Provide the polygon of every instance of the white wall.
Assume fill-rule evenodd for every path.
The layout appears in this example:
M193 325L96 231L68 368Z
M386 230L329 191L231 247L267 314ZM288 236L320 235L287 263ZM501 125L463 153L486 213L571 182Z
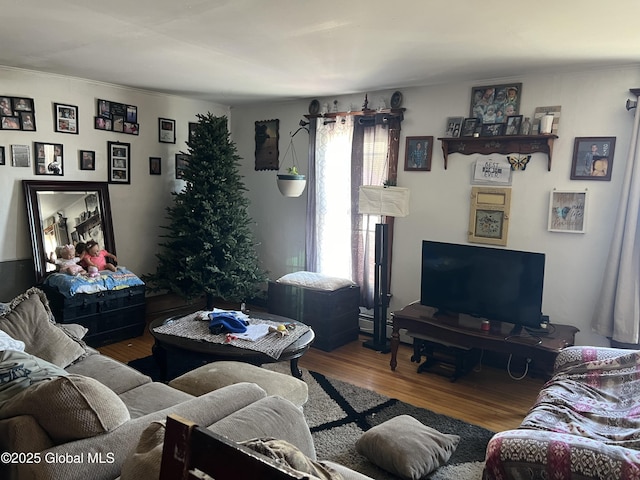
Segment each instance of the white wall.
M182 189L182 181L175 180L175 154L187 149L188 122L197 122L196 114L210 112L219 115L229 115L228 107L215 104L95 82L16 69L0 67L0 95L34 98L37 132L0 130L0 145L5 147L6 164L0 168L0 261L31 258L30 239L22 188L22 179L107 182L107 141L131 143L131 183L127 185L109 184L109 188L117 251L119 262L139 274L155 271L158 235L162 233L161 225L167 225L164 208L171 203L170 191ZM140 134L136 136L93 129L97 98L137 106ZM34 175L33 142L60 143L64 145L64 177ZM54 132L53 102L78 106L79 134L75 135ZM29 144L31 151L31 168L19 168L11 166L11 144ZM158 117L176 119L176 145L158 142ZM96 151L96 171L80 171L78 153L80 149ZM162 157L162 175L149 175L149 157Z
M546 253L546 269L543 311L556 323L573 324L581 330L576 339L579 344L607 344L606 339L593 334L590 327L591 313L597 301L626 162L634 112L627 112L624 107L630 88L640 86L640 67L620 68L565 74L516 77L428 87L402 89L406 111L402 128L400 161L403 165L405 136L442 136L447 116L468 116L471 86L482 84L523 82L520 113L530 117L538 106L562 105L559 136L554 145L552 170L548 173L546 155L535 154L525 171L513 173L510 225L507 248ZM409 217L396 219L393 258L391 311L419 299L421 240L426 239L467 244L471 166L479 156L450 155L448 170L444 170L440 141L435 141L431 172L405 172L400 165L397 185L411 188L411 211ZM234 108L230 130L244 160L242 169L252 202L250 213L256 222L260 255L272 278L302 268L304 264L304 230L306 195L294 199L282 197L277 190L274 171L254 171L254 121L280 118L280 145L281 159L288 142L288 133L296 130L298 122L307 111L309 100ZM611 182L573 181L569 178L575 137L612 136L617 137ZM590 198L586 234L551 233L547 231L549 195L553 188L575 190L588 189ZM337 97L341 111L351 104L361 107L365 94ZM305 173L306 133L293 139ZM369 93L370 106L376 107L380 97L390 98L391 91ZM320 103L332 102L334 98L321 98Z

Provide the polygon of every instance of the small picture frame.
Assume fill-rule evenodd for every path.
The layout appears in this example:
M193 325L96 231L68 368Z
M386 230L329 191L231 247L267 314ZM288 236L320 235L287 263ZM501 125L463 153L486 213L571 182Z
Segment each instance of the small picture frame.
M161 175L161 158L159 157L149 157L149 174L152 175Z
M474 118L466 118L463 122L461 133L461 137L473 137L476 131L478 123L478 119Z
M573 157L570 176L571 180L588 180L611 181L611 176L614 156L616 137L576 137L574 143Z
M108 183L117 184L130 184L130 165L131 147L129 143L113 142L108 142Z
M5 155L5 148L4 146L0 146L0 165L4 165L6 164Z
M17 112L33 112L33 99L29 98L18 97L14 97L12 100L13 110Z
M1 119L1 128L4 130L21 130L20 120L19 116L2 116Z
M64 149L62 144L57 144L38 142L34 142L35 175L47 175L64 176L64 158L63 153Z
M126 122L132 124L136 124L138 123L137 118L137 106L127 105L126 108Z
M73 105L54 103L54 131L59 133L78 134L78 107Z
M445 132L444 137L452 137L456 138L460 136L461 132L462 126L464 119L463 117L448 117L445 128Z
M20 124L22 131L36 131L35 117L33 112L27 111L19 112Z
M188 127L188 143L192 143L195 137L195 132L198 125L198 123L196 122L189 122Z
M588 193L586 190L580 191L565 191L553 190L550 195L549 213L548 222L548 230L552 232L575 233L586 233L586 220Z
M413 136L409 137L406 137L405 152L405 160L404 171L430 171L431 167L433 143L433 136Z
M17 145L11 145L12 161L12 166L17 167L30 167L30 158L29 145L15 144Z
M167 143L176 144L176 121L171 119L163 118L159 118L159 143Z
M491 123L482 125L481 134L482 137L488 137L501 136L503 131L504 123Z
M93 119L95 120L94 124L94 128L100 130L112 131L112 120L109 118L104 117L100 116L97 116Z
M95 151L83 150L79 150L79 154L80 170L95 170Z
M182 153L176 153L175 156L175 179L184 179L184 172L189 163L190 155Z
M270 119L272 120L258 121L255 122L255 170L279 170L279 119Z
M522 120L523 122L523 115L515 115L511 116L508 116L506 121L504 133L505 136L519 135L521 130Z

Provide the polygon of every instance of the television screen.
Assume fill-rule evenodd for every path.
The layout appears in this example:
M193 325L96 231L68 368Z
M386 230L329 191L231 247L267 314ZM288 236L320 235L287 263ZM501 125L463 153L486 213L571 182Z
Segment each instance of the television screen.
M461 313L488 319L536 328L541 325L545 254L537 253L427 241L422 242L421 304L437 308L441 313L454 314Z

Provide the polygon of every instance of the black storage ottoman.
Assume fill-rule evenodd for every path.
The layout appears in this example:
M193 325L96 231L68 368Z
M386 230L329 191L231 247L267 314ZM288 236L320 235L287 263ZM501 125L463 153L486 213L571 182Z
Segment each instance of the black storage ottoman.
M145 285L137 285L122 289L78 294L68 297L60 293L57 288L49 286L45 283L40 287L46 294L57 323L75 323L85 326L89 330L84 340L89 346L96 347L143 335L146 324L145 313Z
M316 336L312 346L325 351L330 351L345 344L358 339L359 331L359 312L360 290L359 286L350 281L343 279L336 283L331 281L336 279L309 272L298 272L283 277L277 281L270 281L268 287L268 309L269 313L288 317L309 325L314 331ZM301 274L308 280L302 283L287 283L293 278L298 278Z

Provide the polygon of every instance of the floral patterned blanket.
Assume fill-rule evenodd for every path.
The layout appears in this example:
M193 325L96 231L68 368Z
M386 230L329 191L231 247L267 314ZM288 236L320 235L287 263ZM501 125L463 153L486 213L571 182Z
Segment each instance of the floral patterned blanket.
M518 429L496 434L488 444L484 479L605 479L640 479L640 351L593 347L568 347L557 356L553 377L546 383L534 405Z
M77 275L75 276L62 273L53 273L46 277L44 284L55 289L68 298L70 298L77 294L86 293L90 294L110 290L117 290L134 286L144 285L144 282L132 272L124 267L118 267L117 272L105 271L101 271L98 276L92 277L85 275Z

